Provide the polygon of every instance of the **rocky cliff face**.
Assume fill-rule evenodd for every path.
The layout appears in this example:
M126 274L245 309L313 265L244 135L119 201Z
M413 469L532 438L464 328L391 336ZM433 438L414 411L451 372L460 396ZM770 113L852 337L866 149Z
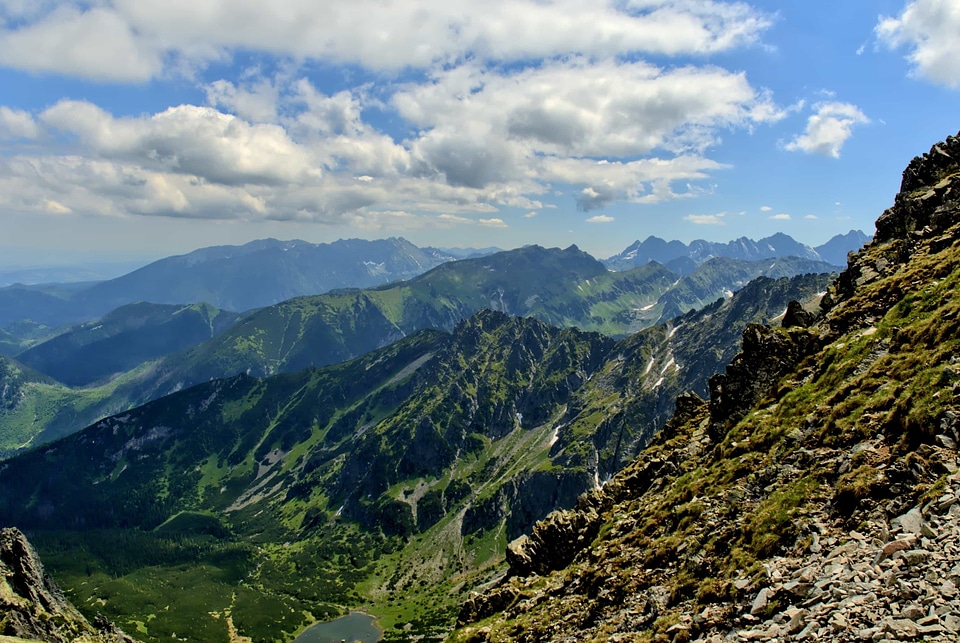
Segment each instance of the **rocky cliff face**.
M104 619L97 619L92 626L64 596L59 587L46 572L34 549L19 530L8 528L0 530L0 635L54 643L80 642L115 643L135 643L132 639Z
M825 640L829 641L896 640L956 641L960 636L958 586L960 582L958 440L960 397L960 277L960 139L950 138L908 165L897 201L877 222L877 239L851 260L814 320L793 310L782 328L748 327L741 352L724 374L711 380L711 402L681 397L676 415L640 457L603 487L581 496L574 510L552 514L509 548L510 574L498 585L464 603L454 641L674 641Z

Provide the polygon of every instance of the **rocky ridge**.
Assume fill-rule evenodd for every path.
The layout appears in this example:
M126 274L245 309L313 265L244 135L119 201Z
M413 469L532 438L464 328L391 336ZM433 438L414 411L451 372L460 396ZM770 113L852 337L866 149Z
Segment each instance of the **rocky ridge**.
M46 641L52 643L136 643L101 616L92 626L68 600L52 578L46 572L34 549L19 530L12 528L0 529L0 636L0 641L12 636L16 640Z
M465 603L453 641L683 641L808 640L851 641L957 640L958 514L957 452L960 399L960 305L953 296L960 284L960 139L952 137L909 164L896 203L879 218L877 239L849 262L814 321L795 314L785 328L748 327L742 352L724 375L713 377L709 404L690 396L679 399L677 413L647 450L606 486L580 497L575 510L553 514L509 547L510 573L501 583Z

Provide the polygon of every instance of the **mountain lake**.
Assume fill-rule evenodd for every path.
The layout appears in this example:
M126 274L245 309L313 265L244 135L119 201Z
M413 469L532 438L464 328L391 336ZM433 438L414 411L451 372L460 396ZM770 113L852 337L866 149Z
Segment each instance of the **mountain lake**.
M344 641L351 643L375 643L380 640L382 633L374 624L374 617L360 612L355 612L331 621L316 624L308 628L295 639L293 643L340 643Z

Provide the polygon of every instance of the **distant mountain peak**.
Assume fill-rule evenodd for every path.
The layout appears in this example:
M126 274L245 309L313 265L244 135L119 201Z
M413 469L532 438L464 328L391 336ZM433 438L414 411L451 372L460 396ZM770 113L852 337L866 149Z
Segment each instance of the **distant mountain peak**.
M804 259L822 261L838 267L845 264L847 253L863 246L868 238L860 231L852 231L846 235L838 235L822 246L813 248L797 241L786 233L778 232L757 241L743 236L726 243L712 242L701 239L693 240L689 245L679 241L667 241L651 235L642 242L636 240L622 252L607 259L603 263L612 270L623 271L653 261L669 266L687 275L697 266L715 257L722 257L752 261L762 259L792 256Z

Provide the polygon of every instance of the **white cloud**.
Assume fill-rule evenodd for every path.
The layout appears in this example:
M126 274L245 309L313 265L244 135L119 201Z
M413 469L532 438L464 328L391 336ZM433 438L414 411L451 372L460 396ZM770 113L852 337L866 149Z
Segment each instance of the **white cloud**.
M33 117L29 112L14 109L4 106L0 106L0 140L33 139L38 137L40 133L40 129Z
M0 61L21 69L72 74L103 80L142 81L157 75L166 64L184 59L198 65L239 50L357 65L376 70L395 70L407 67L426 68L467 58L504 62L580 54L596 58L641 53L675 56L683 54L705 55L756 42L772 20L743 2L668 0L633 0L627 3L609 0L587 3L576 0L430 0L384 3L378 0L276 0L272 2L221 0L173 0L163 3L134 0L65 0L57 5L39 1L31 8L21 1L0 4L0 22L16 25L0 31Z
M265 184L299 183L319 178L321 172L310 152L290 139L281 126L266 124L252 125L238 118L209 108L184 105L173 107L152 116L135 118L115 118L94 104L80 101L61 101L41 114L40 119L46 126L77 137L90 153L104 158L130 162L227 185L246 183Z
M96 6L84 11L74 6L67 5L56 8L37 21L15 29L0 29L0 65L34 72L44 72L80 76L99 81L105 80L131 82L145 81L159 74L163 68L163 53L156 43L138 33L125 16L110 8Z
M908 48L907 58L913 66L915 73L935 83L951 87L960 87L960 5L954 0L916 0L909 2L898 17L881 17L875 29L878 39L891 49Z
M62 204L52 200L45 200L43 203L47 212L53 214L70 214L72 211L67 207Z
M767 218L772 220L787 221L792 219L791 215L787 213L781 213L773 215Z
M808 118L807 126L804 133L797 136L785 146L785 150L819 154L835 158L839 158L842 147L852 134L852 130L854 126L871 122L859 108L849 103L835 102L825 102L814 105L816 113Z
M641 54L709 54L756 42L771 20L743 3L681 0L425 0L420 3L383 3L378 0L329 0L320 11L312 0L278 0L270 5L250 0L175 0L162 4L133 0L53 1L0 0L0 65L112 81L143 81L214 60L227 61L235 50L269 56L272 77L257 68L201 85L206 105L178 105L154 114L121 117L87 101L64 100L36 115L0 106L0 140L13 140L0 157L11 168L6 185L18 209L43 212L38 194L48 178L28 169L43 166L63 184L48 197L74 213L294 220L372 226L392 221L411 226L463 217L473 225L507 226L497 215L504 206L530 212L557 206L542 203L542 196L560 189L585 212L616 202L653 203L702 194L701 182L725 167L704 155L725 133L779 120L786 115L765 90L753 87L742 72L678 63L661 68L637 59ZM352 63L378 73L378 83L326 94L300 75L299 66L308 59ZM401 84L391 73L408 65L422 69L417 81ZM372 124L389 121L392 136Z
M603 156L630 156L662 149L677 153L701 151L717 141L717 130L780 120L784 115L764 93L753 88L744 75L713 67L686 67L664 70L643 62L619 63L611 60L596 62L576 58L503 74L469 64L437 74L430 83L412 86L394 95L393 103L404 118L430 131L427 140L454 138L486 142L491 135L516 146L554 155Z
M247 86L239 86L229 81L223 79L213 82L205 87L208 102L212 107L225 109L251 122L258 123L271 123L276 121L279 98L279 90L276 84L262 77Z
M588 223L606 223L613 222L615 219L612 217L605 215L597 215L584 220Z
M769 212L773 210L774 209L770 206L764 205L766 206L761 206L760 209L763 212Z
M809 214L804 216L804 219L811 220L817 220L819 217L813 214Z
M720 213L705 215L698 215L692 214L684 216L684 220L688 221L697 225L726 225L724 218L726 215L725 211Z
M522 216L529 219L534 218L539 214L535 211L531 211Z

